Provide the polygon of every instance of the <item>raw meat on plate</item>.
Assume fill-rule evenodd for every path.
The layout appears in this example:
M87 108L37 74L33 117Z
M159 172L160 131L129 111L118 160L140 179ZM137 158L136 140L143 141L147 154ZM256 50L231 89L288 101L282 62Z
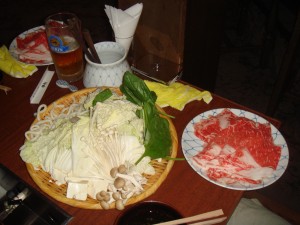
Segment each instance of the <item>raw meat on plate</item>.
M17 47L15 51L18 55L20 61L31 64L40 63L48 63L52 61L52 60L48 45L45 30L44 28L40 28L32 32L26 34L25 37L17 37L16 40Z
M229 110L225 109L216 116L212 116L207 119L199 121L194 127L196 136L206 143L203 150L193 157L194 164L202 169L210 179L223 183L230 184L237 182L244 183L257 184L261 183L263 179L271 176L278 164L281 153L281 147L274 144L271 132L270 124L264 124L256 122L244 117L237 116Z

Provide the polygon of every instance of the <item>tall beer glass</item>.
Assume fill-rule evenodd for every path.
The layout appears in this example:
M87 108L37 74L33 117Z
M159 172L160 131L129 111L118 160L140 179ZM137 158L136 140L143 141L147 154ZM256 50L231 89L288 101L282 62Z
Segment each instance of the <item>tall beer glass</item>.
M83 55L81 43L81 25L80 21L75 14L69 13L58 13L48 17L45 24L48 42L51 54L56 70L59 79L65 80L69 82L73 82L78 80L82 78L83 72L84 70Z

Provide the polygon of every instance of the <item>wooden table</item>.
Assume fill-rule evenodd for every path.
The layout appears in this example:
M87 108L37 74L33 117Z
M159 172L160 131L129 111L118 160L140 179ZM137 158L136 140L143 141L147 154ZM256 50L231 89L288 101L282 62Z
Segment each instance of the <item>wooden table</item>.
M34 119L34 113L36 112L38 105L31 105L29 99L40 79L46 67L39 67L39 70L32 76L25 79L18 79L5 75L1 83L12 88L12 90L6 94L2 90L0 93L0 100L1 104L0 115L1 120L0 133L0 162L19 176L26 182L38 190L40 190L30 177L26 169L25 164L21 159L19 155L19 149L23 144L25 139L24 134L29 128ZM230 217L243 194L243 191L232 190L221 187L209 182L201 177L190 167L186 161L176 161L171 171L165 180L155 193L144 200L155 200L164 202L173 206L185 216L190 216L208 211L219 209L223 209L225 214ZM195 101L188 104L182 112L171 108L165 108L166 112L175 116L174 122L178 135L179 144L178 157L183 157L180 141L184 128L193 117L205 111L217 108L227 107L244 109L251 111L243 106L230 101L219 96L213 95L213 99L211 103L207 104L202 101ZM113 224L113 222L121 212L117 210L89 210L77 208L61 203L47 196L56 204L65 210L74 217L69 224L76 225L90 224L106 225ZM69 93L69 90L60 88L55 85L56 77L55 74L41 102L42 103L49 104L64 95ZM280 123L272 118L266 118L278 127ZM79 88L83 88L82 80L75 83ZM265 117L267 116L259 115Z

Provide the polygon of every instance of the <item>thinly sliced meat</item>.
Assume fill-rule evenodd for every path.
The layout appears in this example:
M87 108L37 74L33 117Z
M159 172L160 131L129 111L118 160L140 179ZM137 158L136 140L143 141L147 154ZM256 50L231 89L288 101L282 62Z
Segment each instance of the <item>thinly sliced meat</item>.
M47 41L46 32L45 34L45 29L42 28L27 34L24 38L18 37L16 38L17 48L15 51L18 54L20 61L28 63L40 63L51 62L52 60Z
M202 151L193 157L194 162L204 170L210 179L228 183L243 182L256 184L261 182L263 176L269 176L277 167L281 153L281 147L274 144L273 141L270 124L264 124L258 123L246 118L237 116L230 111L226 109L219 114L202 121L194 125L195 131L195 135L207 143Z
M210 179L224 183L231 184L236 182L256 184L261 183L263 177L267 177L271 175L274 169L267 167L262 167L258 164L256 162L251 155L246 149L240 151L235 149L228 145L222 147L214 144L208 148L205 148L205 153L199 154L192 158L196 166L201 168L206 174Z
M221 146L229 145L238 150L247 149L258 164L263 167L270 167L276 169L279 159L281 153L281 149L279 146L275 146L272 139L270 125L268 124L263 125L254 122L245 118L241 118L240 120L236 120L234 125L233 124L227 128L220 131L213 141L217 144Z
M29 63L34 63L38 62L42 63L43 62L50 61L51 59L51 55L47 48L46 49L44 45L40 45L36 47L36 48L29 51L24 50L22 51L18 51L19 53L19 57L21 61Z
M195 125L195 135L205 142L209 142L216 137L221 130L227 128L232 122L236 117L237 116L230 111L226 109L224 111L215 116L209 116L209 118L204 120L202 120L196 124Z
M45 29L41 28L37 30L26 34L24 38L18 37L16 38L17 48L21 50L28 48L29 46L33 47L36 45L42 44L43 43L47 43L47 39L45 31Z

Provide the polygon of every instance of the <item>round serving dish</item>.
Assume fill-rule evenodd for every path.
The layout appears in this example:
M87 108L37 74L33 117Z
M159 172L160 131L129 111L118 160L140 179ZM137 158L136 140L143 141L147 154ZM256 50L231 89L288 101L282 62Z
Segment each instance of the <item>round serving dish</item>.
M30 164L26 163L27 169L30 175L36 184L47 194L56 200L63 203L76 207L87 209L102 209L98 201L92 198L88 197L86 201L81 201L73 199L66 198L67 187L66 183L60 186L55 183L50 174L41 169L37 170ZM155 169L156 173L152 176L145 176L148 180L146 185L143 186L144 190L142 193L129 199L125 205L128 205L139 202L154 193L159 187L163 182L169 173L174 163L174 160L164 160L164 159L160 161L156 160L152 160L151 164ZM96 90L96 88L89 88L87 89L83 89L73 93L67 95L60 98L53 103L49 105L45 111L40 117L43 119L47 116L54 107L54 104L68 106L73 103L74 99L78 102L82 95L83 97ZM172 147L170 157L175 158L177 154L178 142L177 134L174 126L171 120L167 118L169 124L172 141ZM121 94L118 88L110 88L112 89ZM55 110L62 110L63 108L56 107ZM114 202L109 208L115 208ZM33 125L38 121L36 120L31 124Z

